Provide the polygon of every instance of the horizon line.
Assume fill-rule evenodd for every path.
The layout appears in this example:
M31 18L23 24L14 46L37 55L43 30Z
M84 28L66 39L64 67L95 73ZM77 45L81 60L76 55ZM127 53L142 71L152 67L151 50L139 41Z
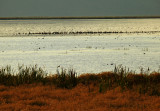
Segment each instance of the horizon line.
M160 18L160 16L54 16L56 17L52 16L24 16L20 17L0 17L0 20L9 20L16 19L14 20L23 19L142 19L145 18L143 19L148 18Z

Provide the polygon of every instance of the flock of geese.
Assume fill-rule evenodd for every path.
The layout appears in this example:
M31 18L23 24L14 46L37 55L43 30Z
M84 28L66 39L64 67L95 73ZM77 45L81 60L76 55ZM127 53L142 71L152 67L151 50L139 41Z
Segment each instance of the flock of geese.
M125 31L127 32L119 31L83 31L85 32L79 31L75 31L77 32L35 32L21 33L16 34L19 35L60 35L64 34L62 35L76 34L104 34L119 33L160 33L160 31L135 31L129 32Z

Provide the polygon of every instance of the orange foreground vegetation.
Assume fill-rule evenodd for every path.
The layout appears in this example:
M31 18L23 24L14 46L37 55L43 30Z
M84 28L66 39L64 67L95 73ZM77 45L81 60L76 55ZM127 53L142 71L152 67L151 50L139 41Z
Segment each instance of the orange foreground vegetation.
M36 85L32 84L30 85L23 85L15 87L16 86L0 86L0 110L3 111L3 110L8 111L39 111L39 110L46 111L91 111L89 110L96 111L115 111L119 110L128 111L138 111L145 110L156 111L160 110L160 97L156 96L141 95L135 91L129 90L122 91L120 87L114 88L116 89L109 90L103 93L99 93L98 88L98 87L92 85L88 86L85 86L80 84L75 87L76 88L70 89L61 89L57 88L52 85Z

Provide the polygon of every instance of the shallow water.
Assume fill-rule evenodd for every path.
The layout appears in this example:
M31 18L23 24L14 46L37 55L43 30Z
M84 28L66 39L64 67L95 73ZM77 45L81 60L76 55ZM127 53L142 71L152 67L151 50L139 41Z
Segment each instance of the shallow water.
M0 36L23 36L25 35L26 37L28 33L50 32L78 32L76 31L82 32L91 31L96 32L100 31L105 32L103 31L112 32L133 32L140 31L138 32L144 31L148 32L153 31L160 31L160 19L87 19L64 19L56 20L58 19L54 20L0 20Z
M75 69L79 73L96 73L104 71L109 71L113 70L115 65L121 64L128 67L133 70L139 71L140 67L147 69L149 67L151 71L158 70L160 65L160 33L150 34L115 34L93 35L59 35L37 36L31 35L33 36L15 35L20 31L25 33L34 31L36 32L41 31L41 32L45 31L64 30L62 27L65 27L65 30L73 29L70 30L95 30L95 31L111 29L112 30L129 30L127 31L135 30L160 31L160 24L160 19L138 20L137 19L133 21L129 20L72 20L74 21L68 20L58 20L54 21L50 20L46 21L0 21L0 58L0 66L10 65L16 69L19 64L31 65L38 64L38 66L45 67L46 70L50 72L55 73L58 65L62 67L67 68L71 67Z

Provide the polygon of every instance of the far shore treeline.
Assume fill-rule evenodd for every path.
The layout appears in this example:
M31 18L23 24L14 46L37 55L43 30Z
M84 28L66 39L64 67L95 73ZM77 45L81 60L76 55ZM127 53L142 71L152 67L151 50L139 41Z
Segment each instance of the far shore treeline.
M156 18L160 18L160 16L71 16L57 17L48 17L44 16L46 17L42 16L41 17L37 16L38 17L34 16L36 17L0 17L0 20L21 20L25 19L23 20L30 19L149 19Z

